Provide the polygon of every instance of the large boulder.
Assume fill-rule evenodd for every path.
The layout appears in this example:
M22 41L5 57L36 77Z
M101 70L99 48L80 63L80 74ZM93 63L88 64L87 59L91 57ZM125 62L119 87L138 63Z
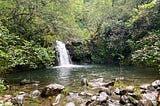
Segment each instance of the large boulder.
M50 84L48 85L42 90L41 97L44 97L55 96L61 93L61 92L64 88L64 86L59 84Z

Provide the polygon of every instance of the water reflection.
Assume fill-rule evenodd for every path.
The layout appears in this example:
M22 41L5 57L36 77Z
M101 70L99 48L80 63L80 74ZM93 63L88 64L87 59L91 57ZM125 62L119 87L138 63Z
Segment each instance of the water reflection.
M11 82L16 83L23 79L27 79L38 80L45 84L54 83L58 83L62 84L66 86L71 85L75 83L80 83L80 81L82 78L93 79L102 77L103 78L107 80L113 79L117 77L123 77L129 81L133 81L131 83L139 84L142 83L149 83L155 80L160 78L160 74L159 74L158 70L153 69L149 68L145 68L127 67L123 67L120 69L116 66L75 66L73 67L56 67L45 70L30 71L29 73L28 71L22 72L18 72L10 74L9 74L5 77Z

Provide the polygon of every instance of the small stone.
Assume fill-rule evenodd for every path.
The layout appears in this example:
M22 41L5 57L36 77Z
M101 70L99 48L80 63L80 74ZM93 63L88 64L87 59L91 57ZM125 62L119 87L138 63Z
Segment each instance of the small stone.
M72 102L70 102L65 105L66 106L77 106Z
M86 96L86 93L84 92L80 92L81 97L82 96Z
M33 87L38 87L40 85L36 83L31 85L35 86Z
M38 90L34 90L31 95L32 98L36 98L40 96L41 92Z
M11 106L14 105L10 102L6 102L5 101L4 106Z
M116 95L120 95L121 88L120 90L120 88L116 88L114 92Z
M4 95L5 98L11 98L13 96L11 95Z
M108 97L108 96L105 92L101 92L99 96L97 97L97 101L102 102L107 101Z
M132 86L127 86L126 89L128 92L133 93L134 89L134 87Z
M92 95L91 100L95 101L97 98L97 96L93 96Z
M17 94L19 95L26 95L26 93L22 91Z
M91 93L86 93L87 98L88 97L92 97L94 95Z
M122 77L117 77L119 78L115 78L115 81L122 81L126 78Z
M120 103L123 105L127 104L128 102L129 104L129 99L126 95L122 95L120 99Z

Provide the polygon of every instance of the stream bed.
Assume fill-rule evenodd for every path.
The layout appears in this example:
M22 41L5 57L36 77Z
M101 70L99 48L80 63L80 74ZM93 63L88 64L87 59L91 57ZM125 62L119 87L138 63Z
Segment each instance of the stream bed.
M29 94L33 91L37 89L41 91L45 86L49 84L54 83L60 84L74 92L79 92L83 90L85 89L81 86L81 84L82 79L92 80L102 78L106 81L113 80L117 78L123 78L125 81L125 85L127 86L131 86L129 85L136 87L140 86L142 84L146 84L151 83L156 80L160 78L160 76L159 71L152 68L145 68L129 67L131 66L125 67L121 67L110 65L102 66L104 65L71 65L73 66L65 67L54 67L47 69L43 70L27 71L18 72L9 74L6 77L12 87L12 89L4 93L6 94L16 96L18 92L23 91L21 92L26 92ZM56 97L48 98L44 98L32 99L28 97L27 97L24 102L24 106L50 106L52 101L54 101ZM34 86L31 84L24 85L20 85L20 81L21 81L25 79L35 81L40 81L40 82L38 86ZM61 104L65 104L66 102L64 95L62 100L63 100ZM60 106L62 105L58 105L56 106Z

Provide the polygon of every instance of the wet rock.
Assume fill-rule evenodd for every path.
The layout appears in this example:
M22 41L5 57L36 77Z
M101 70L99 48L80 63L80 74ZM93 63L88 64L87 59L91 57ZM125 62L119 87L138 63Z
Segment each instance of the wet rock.
M94 94L84 91L79 94L81 96L90 97L94 96L92 95Z
M70 95L66 96L66 100L69 102L76 101L74 102L81 103L83 101L81 97L80 97L78 93L69 92L69 94Z
M84 86L88 86L88 80L85 78L83 78L81 82L81 85Z
M101 92L97 98L97 101L100 102L106 102L108 98L108 96L105 92Z
M140 100L137 106L154 106L151 100L145 99L141 99L143 100Z
M73 103L75 102L70 102L65 105L66 106L77 106Z
M85 105L86 106L92 106L91 103L92 105L93 101L87 101Z
M8 101L4 103L4 106L12 106L14 105L10 102L12 101Z
M144 84L140 86L140 89L147 90L154 90L153 86L150 84Z
M106 83L105 83L104 87L105 85L105 87L114 86L114 81L110 81Z
M59 84L51 84L49 85L48 85L42 90L41 97L44 97L55 96L61 93L61 92L64 88L64 86Z
M87 103L81 103L80 106L87 106L85 104Z
M120 90L120 88L116 88L114 92L116 95L120 95L121 88Z
M24 102L24 98L25 94L22 94L18 95L15 97L11 99L11 104L12 102L14 106L15 105L22 106Z
M152 82L152 86L155 88L156 88L160 87L160 80L154 80L156 81Z
M145 98L152 101L156 101L157 93L158 92L153 92L149 93L149 92L145 94L142 94L143 98Z
M80 92L80 96L86 96L86 92Z
M124 105L130 102L128 97L126 95L122 95L120 98L120 102L123 106Z
M87 94L86 92L86 97L92 97L93 95L93 94L88 92Z
M152 101L152 102L155 106L157 101L156 98L158 93L156 92L150 92L152 93L149 92L145 94L142 94L142 95L144 99Z
M12 98L12 95L4 95L4 98Z
M119 100L113 100L109 99L107 102L108 105L106 106L121 106L121 103L120 105Z
M121 88L116 88L114 92L116 95L126 95L127 93L127 91L125 90L119 89Z
M160 91L160 87L159 88L158 86L157 91Z
M92 101L96 101L97 100L97 96L92 96L91 99Z
M38 98L41 94L42 93L38 90L34 90L31 95L32 98Z
M104 87L98 92L101 93L99 92L104 92L108 95L112 95L112 93L110 89L105 87L104 89Z
M133 93L134 89L134 87L132 86L127 86L126 89L127 92Z

